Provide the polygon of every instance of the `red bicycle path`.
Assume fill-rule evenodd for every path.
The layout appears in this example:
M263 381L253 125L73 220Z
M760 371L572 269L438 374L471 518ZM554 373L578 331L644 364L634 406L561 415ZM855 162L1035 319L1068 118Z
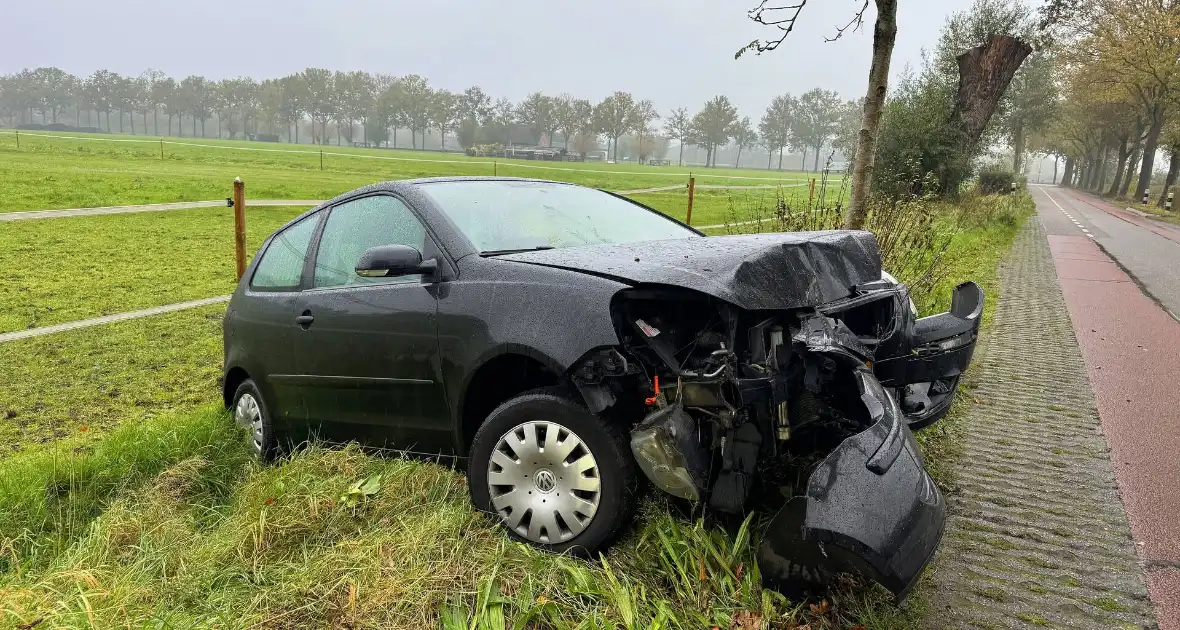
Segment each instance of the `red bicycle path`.
M1134 278L1101 246L1102 237L1085 216L1094 209L1116 217L1143 230L1139 238L1165 238L1180 243L1180 232L1083 194L1057 187L1042 187L1032 192L1040 219L1045 226L1058 277L1096 399L1103 433L1111 450L1111 457L1122 501L1126 509L1160 628L1164 630L1180 630L1180 324L1140 288ZM1180 283L1180 265L1176 265L1176 282Z

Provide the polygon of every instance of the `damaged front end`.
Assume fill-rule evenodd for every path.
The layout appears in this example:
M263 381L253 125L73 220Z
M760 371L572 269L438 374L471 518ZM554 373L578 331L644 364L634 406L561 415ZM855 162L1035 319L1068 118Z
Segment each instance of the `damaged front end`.
M592 353L575 368L572 377L592 409L635 419L630 444L639 466L654 485L674 496L700 503L717 512L743 514L784 494L791 496L772 521L759 551L762 574L771 583L795 588L823 584L835 573L854 572L868 576L903 599L938 546L946 519L942 496L926 472L911 430L944 416L974 347L983 301L982 291L971 282L957 288L951 313L918 320L903 285L883 280L852 287L846 297L819 306L780 310L748 310L700 292L671 286L641 285L617 294L612 312L622 345Z

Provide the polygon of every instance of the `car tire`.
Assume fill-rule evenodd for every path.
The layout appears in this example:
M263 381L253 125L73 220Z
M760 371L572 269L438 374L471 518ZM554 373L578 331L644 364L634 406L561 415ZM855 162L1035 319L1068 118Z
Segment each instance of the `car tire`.
M637 470L625 431L618 423L591 413L582 402L562 388L545 388L526 392L503 403L488 416L475 435L469 457L468 483L475 508L494 516L513 538L555 552L586 556L605 548L632 519L638 487ZM529 451L529 439L542 448ZM554 444L546 455L543 445ZM493 484L498 481L509 481L514 485ZM558 532L549 532L554 524Z
M247 430L247 442L254 454L262 461L272 461L277 451L277 440L272 421L266 404L255 382L251 379L247 379L239 385L234 394L230 410L236 425Z

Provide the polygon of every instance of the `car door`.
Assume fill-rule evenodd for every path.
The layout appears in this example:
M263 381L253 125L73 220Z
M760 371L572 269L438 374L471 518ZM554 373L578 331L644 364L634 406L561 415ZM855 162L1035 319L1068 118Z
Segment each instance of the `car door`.
M288 377L295 371L293 348L293 319L309 248L323 212L310 215L287 227L270 239L253 268L249 281L232 302L227 313L227 361L243 367L255 378L270 408L272 418L288 427L299 424L305 420L299 386Z
M422 252L424 259L441 255L422 223L401 199L383 193L343 202L330 209L315 250L309 286L298 296L293 338L295 361L302 378L302 402L314 425L319 425L329 439L353 439L374 445L435 452L450 444L450 425L439 363L436 322L438 285L419 274L388 278L365 278L353 271L363 252L374 246L396 244L411 246Z

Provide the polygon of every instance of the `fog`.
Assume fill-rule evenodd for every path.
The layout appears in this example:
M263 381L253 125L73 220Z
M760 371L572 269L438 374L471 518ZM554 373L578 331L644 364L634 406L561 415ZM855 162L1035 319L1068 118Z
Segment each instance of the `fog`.
M82 77L102 67L132 77L150 66L177 78L194 74L216 79L238 76L277 77L311 67L426 76L433 86L458 91L477 84L492 95L518 101L531 92L568 93L595 101L618 89L652 101L661 112L679 106L695 108L713 95L726 94L742 113L757 118L774 95L822 87L851 100L864 94L872 37L872 8L865 27L832 44L823 42L861 6L861 0L812 0L802 13L797 29L776 52L734 60L734 51L754 39L776 37L776 30L750 22L746 15L755 0L602 0L575 2L564 0L459 1L345 0L330 3L301 0L213 0L196 4L154 2L147 0L111 0L98 4L73 0L44 0L37 2L10 2L0 12L8 28L0 42L0 75L38 66L56 66ZM969 7L969 0L901 0L893 73L919 63L922 49L933 47L947 14Z

